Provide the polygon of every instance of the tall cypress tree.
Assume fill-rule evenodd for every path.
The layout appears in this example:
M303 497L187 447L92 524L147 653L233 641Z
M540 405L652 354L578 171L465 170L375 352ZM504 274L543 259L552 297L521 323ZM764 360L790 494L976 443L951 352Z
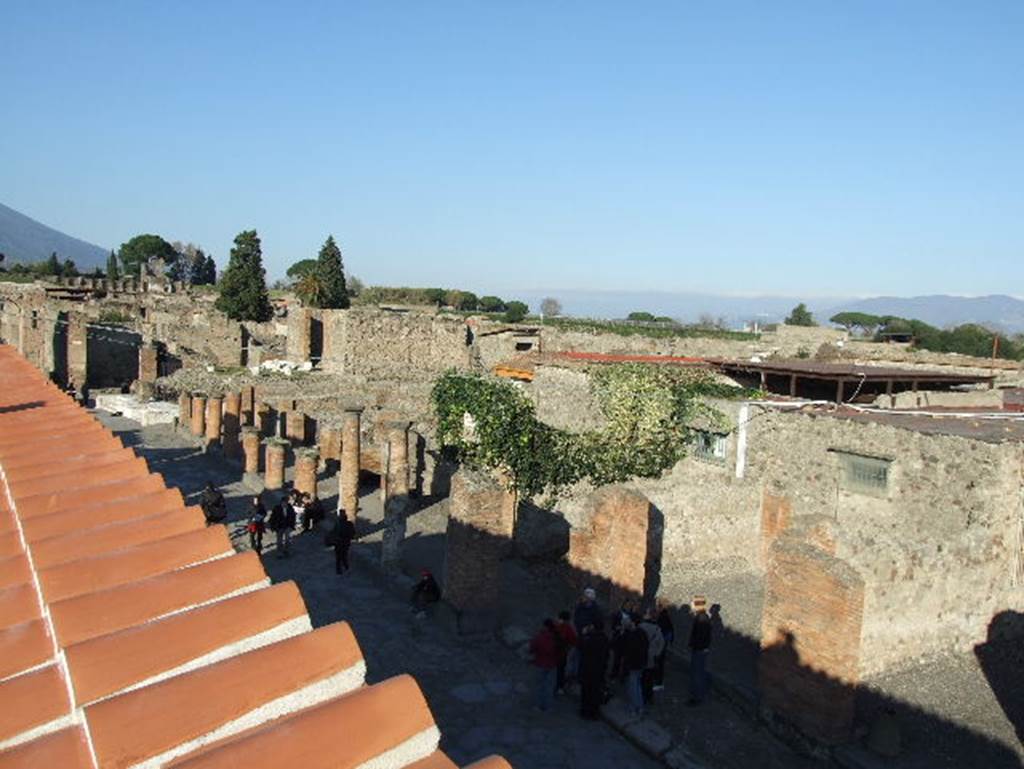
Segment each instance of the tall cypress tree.
M262 263L261 243L255 230L242 231L235 239L228 265L223 274L220 287L220 293L215 306L234 320L267 321L273 316L265 280L265 273Z
M207 255L205 261L203 270L204 282L207 285L215 285L217 280L217 271L216 264L211 255Z
M117 280L120 276L118 265L117 257L113 249L107 259L106 268L106 277L110 280Z
M56 253L57 252L52 252L46 263L46 270L45 274L50 275L61 275L61 264Z
M320 296L316 306L331 309L344 309L350 306L343 266L341 252L334 240L333 236L329 236L320 251L318 257L316 271L320 284Z

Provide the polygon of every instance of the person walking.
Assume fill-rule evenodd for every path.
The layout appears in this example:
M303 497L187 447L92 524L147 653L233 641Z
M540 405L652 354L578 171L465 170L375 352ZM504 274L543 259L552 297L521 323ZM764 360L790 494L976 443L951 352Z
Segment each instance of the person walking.
M341 510L338 517L334 539L336 574L341 575L349 571L349 550L355 535L355 528L353 523L349 520L345 511Z
M208 526L221 522L227 517L226 503L223 495L219 490L215 488L212 481L208 481L200 497L200 505Z
M581 717L594 721L600 717L600 707L604 699L605 685L605 673L607 669L609 650L609 642L604 632L603 622L599 619L584 628L578 647L579 655L578 677L581 691Z
M531 641L529 647L532 663L538 670L536 688L536 707L542 711L548 711L552 707L555 691L559 651L559 638L557 629L553 620L549 618L544 620L541 628Z
M257 495L253 497L252 506L248 521L247 528L250 538L250 548L260 554L262 553L263 543L263 537L265 530L266 511L260 496Z
M285 543L285 528L286 516L283 503L279 501L272 508L268 521L268 527L275 535L276 552L278 558L283 558L286 556Z
M284 525L284 549L285 555L290 555L290 543L292 534L296 526L297 520L297 511L294 505L287 499L284 503L284 512L285 516Z
M674 640L675 631L668 605L662 604L657 616L657 623L662 632L664 643L664 647L657 660L653 690L659 691L664 689L665 664L668 652Z
M596 600L596 592L591 586L584 589L581 599L580 599L575 608L573 616L573 622L577 635L581 634L583 626L594 624L595 620L599 618L603 621L603 611Z
M305 508L305 513L302 518L301 523L303 532L309 532L318 525L324 519L325 515L323 506L314 491ZM343 510L340 514L344 514Z
M639 627L645 634L648 642L646 663L641 677L643 701L645 708L649 708L653 702L653 695L657 660L664 650L665 645L661 630L657 623L653 609L648 609L645 613Z
M564 610L559 613L555 627L561 642L559 646L559 659L556 671L556 693L563 694L567 678L567 669L570 674L575 673L569 666L571 656L575 655L578 642L578 636L570 620L570 613Z
M623 634L623 654L622 663L625 674L626 695L631 709L635 715L642 716L644 712L644 703L642 687L642 675L647 664L648 646L647 634L637 626L634 615L625 615L622 620Z
M293 510L293 519L304 529L304 523L306 515L307 503L307 495L303 492L296 490L293 493L293 497L291 506Z
M703 702L707 694L708 686L707 666L712 637L712 623L708 612L707 599L703 596L695 596L692 602L694 617L689 640L689 646L691 654L690 667L690 698L687 705L696 706Z

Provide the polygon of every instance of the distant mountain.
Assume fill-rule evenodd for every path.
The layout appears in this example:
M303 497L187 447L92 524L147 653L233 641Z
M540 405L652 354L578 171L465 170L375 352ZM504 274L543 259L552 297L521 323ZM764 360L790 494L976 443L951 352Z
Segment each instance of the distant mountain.
M61 260L71 258L82 271L105 267L109 250L62 233L0 203L0 253L5 254L7 262L34 262L46 259L55 251Z
M835 297L765 296L732 296L692 293L558 290L540 291L508 291L508 297L526 301L536 313L543 298L550 296L560 300L565 314L583 317L606 318L623 318L633 311L645 311L670 317L685 323L698 321L702 315L723 319L729 327L738 328L747 322L757 320L760 324L779 322L800 302L805 302L819 323L827 324L829 317L844 310L919 319L941 328L966 323L977 323L995 327L1011 333L1024 332L1024 301L1008 296L961 297L945 295L914 297L880 297L864 299Z
M876 297L838 304L829 311L830 316L840 311L855 311L878 315L893 315L906 318L918 319L940 328L968 323L975 323L997 328L1006 332L1015 333L1024 331L1024 301L1005 295L993 295L974 297L964 297L944 295L930 295L913 297Z

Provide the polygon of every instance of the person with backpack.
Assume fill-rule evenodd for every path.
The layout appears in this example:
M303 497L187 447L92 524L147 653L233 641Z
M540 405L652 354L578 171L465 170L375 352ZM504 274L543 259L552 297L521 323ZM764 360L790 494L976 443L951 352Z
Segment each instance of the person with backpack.
M263 542L263 537L265 530L266 511L260 496L256 494L253 498L247 528L250 539L250 548L260 554L262 554Z
M225 519L227 515L226 503L222 492L216 489L212 481L208 481L200 497L200 506L203 511L207 526L219 523Z
M287 542L286 515L284 505L280 500L273 507L268 520L268 525L271 531L275 534L276 540L276 550L278 558L284 558L287 554Z

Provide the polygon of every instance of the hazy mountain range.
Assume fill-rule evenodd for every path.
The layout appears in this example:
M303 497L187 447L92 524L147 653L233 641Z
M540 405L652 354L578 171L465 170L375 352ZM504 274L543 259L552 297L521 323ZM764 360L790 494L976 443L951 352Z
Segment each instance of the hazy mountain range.
M79 269L83 271L105 266L110 250L65 234L0 203L0 252L6 256L6 263L42 261L55 251L61 260L71 258Z
M599 318L621 318L633 311L645 311L687 322L694 322L705 316L723 320L728 326L737 328L748 322L770 323L781 321L800 301L805 303L821 323L837 312L846 310L919 319L939 327L971 322L989 325L1013 333L1024 332L1024 301L1005 295L970 297L939 295L911 297L882 297L866 298L779 296L734 296L696 293L673 293L626 291L539 290L512 292L507 298L524 300L536 312L543 297L552 296L559 299L566 314ZM55 251L61 259L71 258L82 271L105 266L109 249L72 237L0 204L0 253L5 254L7 263L41 261ZM484 287L482 293L493 293Z

